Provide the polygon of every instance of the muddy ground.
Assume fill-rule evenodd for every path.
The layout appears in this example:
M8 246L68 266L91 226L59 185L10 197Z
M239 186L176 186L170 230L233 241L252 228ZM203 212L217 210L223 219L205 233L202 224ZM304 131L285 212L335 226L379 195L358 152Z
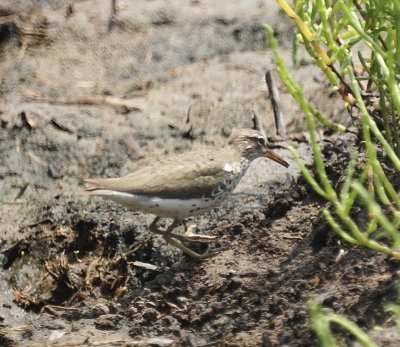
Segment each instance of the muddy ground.
M396 299L395 286L399 269L398 263L374 252L344 243L332 233L319 213L326 204L307 187L285 146L290 144L296 147L307 162L311 162L302 113L276 78L289 139L283 141L275 138L275 128L264 73L273 67L273 60L267 48L262 23L274 26L284 59L314 105L331 118L350 125L350 118L319 72L307 61L295 68L291 62L292 25L272 1L167 1L163 0L117 1L114 15L110 0L4 1L0 4L0 266L0 345L9 346L148 346L309 346L318 344L310 328L306 305L308 299L317 298L327 310L345 314L386 346L397 346L400 340L391 316L384 312L383 305ZM229 250L201 263L195 262L147 231L153 217L127 210L110 202L82 195L83 179L89 177L111 177L126 174L156 158L205 146L222 146L233 127L252 127L251 117L254 112L261 118L275 151L292 164L288 170L259 158L252 166L229 201L218 210L190 220L199 225L200 232L220 237L217 244L229 246ZM338 182L350 152L357 146L356 136L349 134L339 136L320 131L331 179ZM351 337L337 330L343 344L352 344ZM132 138L140 146L139 152L132 147ZM346 254L338 261L338 254L344 250Z

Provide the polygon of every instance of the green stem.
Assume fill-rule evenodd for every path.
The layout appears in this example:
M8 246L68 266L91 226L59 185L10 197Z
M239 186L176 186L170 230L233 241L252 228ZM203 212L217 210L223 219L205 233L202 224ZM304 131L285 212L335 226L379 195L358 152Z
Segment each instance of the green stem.
M358 241L349 234L343 230L340 226L335 220L329 210L325 209L322 212L326 219L329 224L336 233L346 241L353 244L358 244Z
M394 15L395 34L396 32L395 39L395 60L397 63L397 65L400 64L400 2L395 0L396 1L393 1L394 6L394 10L393 17Z
M322 312L320 304L314 300L310 300L307 305L311 321L311 325L313 330L317 336L321 346L324 347L336 347L337 343L334 338L330 328L329 323L325 316Z
M359 328L356 324L345 317L334 313L329 313L331 314L327 314L327 319L329 322L337 324L341 326L348 331L357 338L357 340L361 342L364 346L369 347L379 347L364 331Z
M400 160L397 156L388 142L382 134L378 128L375 122L369 114L366 108L362 98L352 69L349 69L348 73L350 78L350 83L354 92L354 96L357 101L357 105L361 113L362 118L363 130L363 134L367 148L367 151L371 150L371 142L369 134L370 129L374 135L382 145L386 153L391 160L396 170L400 173Z
M326 7L326 3L322 0L316 0L316 5L319 13L323 31L325 39L327 43L329 49L334 52L337 50L337 46L332 36L332 34L329 28Z
M294 99L299 102L302 107L306 106L306 109L324 125L335 131L344 132L347 128L340 124L335 123L329 120L325 117L319 112L313 109L309 103L305 100L301 89L291 76L285 67L284 63L282 59L279 55L277 47L277 43L274 37L272 28L268 25L264 23L264 28L268 37L270 47L274 56L275 61L277 68L278 73L282 81Z
M354 174L357 161L359 154L358 152L353 152L351 155L346 174L345 178L340 194L340 200L342 204L349 199L349 193L351 184Z
M299 167L304 177L317 194L318 194L327 199L327 195L326 192L325 192L314 178L311 173L306 167L304 163L301 159L298 153L292 146L288 146L287 148L291 153Z
M390 221L384 214L381 207L379 205L367 191L363 186L356 182L355 181L352 185L354 189L358 192L364 203L372 213L373 215L379 222L387 233L392 239L394 243L398 244L400 240L400 235L394 227Z
M375 42L372 37L369 36L363 29L359 20L350 9L350 7L345 4L342 0L337 1L342 4L342 8L341 6L343 12L346 16L350 24L357 32L363 39L364 41L369 47L382 56L386 58L386 54Z

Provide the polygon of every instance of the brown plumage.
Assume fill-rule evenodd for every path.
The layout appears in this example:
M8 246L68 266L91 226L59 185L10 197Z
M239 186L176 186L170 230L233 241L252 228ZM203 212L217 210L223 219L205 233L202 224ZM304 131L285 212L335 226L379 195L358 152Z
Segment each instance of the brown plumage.
M188 216L203 213L215 207L226 199L233 190L253 160L259 157L267 157L283 165L288 166L286 162L267 148L264 138L257 131L248 129L238 129L233 132L228 141L227 146L219 149L194 151L161 159L124 177L101 179L87 179L87 190L90 195L98 195L112 200L130 208L166 217L174 218L173 226ZM183 250L187 254L197 258L204 258L209 255L200 255L185 247L182 235L174 234L170 227L165 233L156 228L157 217L151 226L152 231L163 234L167 241Z
M182 199L202 198L210 195L214 188L221 182L225 181L232 174L222 169L225 164L235 161L237 155L230 147L229 150L218 151L218 152L207 150L184 153L179 155L162 159L153 164L140 169L126 176L118 178L100 179L90 179L86 180L89 189L96 195L96 190L103 189L150 196L156 196L161 198Z

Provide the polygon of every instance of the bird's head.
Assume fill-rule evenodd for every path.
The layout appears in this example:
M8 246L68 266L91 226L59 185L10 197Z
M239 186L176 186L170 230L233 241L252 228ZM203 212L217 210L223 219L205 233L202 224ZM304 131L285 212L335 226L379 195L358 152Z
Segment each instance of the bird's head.
M236 147L247 160L251 161L259 157L266 157L286 167L290 166L286 161L281 158L267 147L266 139L262 136L260 132L250 129L235 129L229 138L228 143L233 146Z

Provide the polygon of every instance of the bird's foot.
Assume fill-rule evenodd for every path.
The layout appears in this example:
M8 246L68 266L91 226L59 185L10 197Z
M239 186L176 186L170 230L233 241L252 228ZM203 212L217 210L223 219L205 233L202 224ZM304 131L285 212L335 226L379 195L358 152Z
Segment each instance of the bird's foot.
M183 236L180 240L186 242L194 242L207 243L215 241L218 238L215 236L203 235L194 233L195 230L197 230L197 225L193 224L193 225L188 226L184 235Z
M150 231L162 235L166 242L178 248L191 257L197 260L204 260L208 258L212 257L223 251L224 251L230 248L228 247L212 248L207 250L205 253L200 254L194 251L187 247L185 243L188 242L207 243L212 242L217 238L213 236L195 234L193 231L197 229L197 225L192 225L187 228L184 235L178 234L173 232L173 229L179 225L179 221L174 219L173 223L165 230L158 229L157 223L161 217L156 217L149 227Z
M193 231L197 229L197 225L191 225L187 227L184 235L178 234L173 232L173 229L178 226L179 222L175 220L166 230L159 229L157 224L160 218L161 217L156 217L149 227L150 231L157 234L161 235L165 238L173 238L183 243L189 242L198 243L206 243L213 242L218 237L212 236L195 234Z
M188 248L183 242L178 239L175 238L171 235L167 236L164 236L164 239L170 244L180 249L185 253L191 257L197 260L204 260L212 257L225 250L229 249L229 247L222 247L209 249L204 253L200 254ZM178 235L181 236L183 235Z
M225 251L229 249L230 248L226 246L224 247L214 248L208 249L205 253L201 254L195 253L197 254L194 258L198 260L204 260L215 256L221 252Z

